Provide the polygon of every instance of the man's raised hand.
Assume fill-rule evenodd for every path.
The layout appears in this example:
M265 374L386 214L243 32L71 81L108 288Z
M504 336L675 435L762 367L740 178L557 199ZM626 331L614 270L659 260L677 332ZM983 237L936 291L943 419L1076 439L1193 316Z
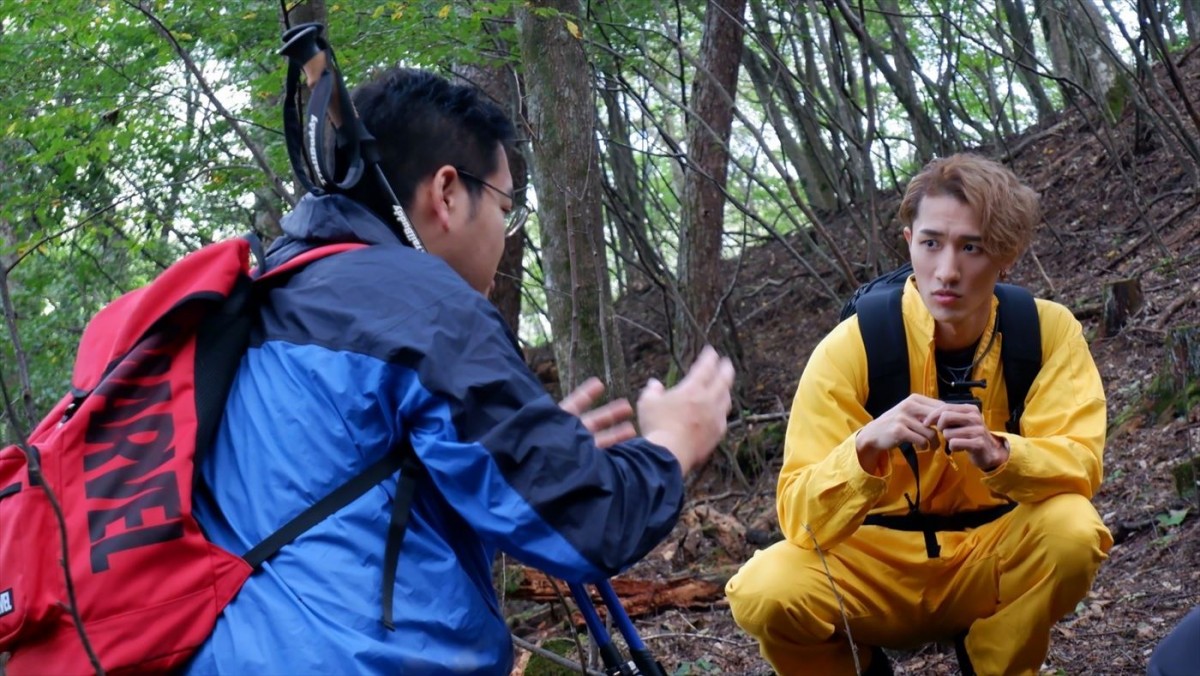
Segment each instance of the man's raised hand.
M643 390L637 402L638 418L645 438L668 449L677 459L685 475L708 459L726 432L728 415L732 404L731 393L735 372L729 359L720 357L712 347L706 347L691 366L686 375L675 387L666 390L659 380L652 379Z
M590 408L604 392L606 386L597 378L591 377L579 386L558 404L562 409L580 417L585 427L594 435L597 446L605 448L630 439L637 435L631 420L633 409L627 399L623 398L607 403L595 409Z

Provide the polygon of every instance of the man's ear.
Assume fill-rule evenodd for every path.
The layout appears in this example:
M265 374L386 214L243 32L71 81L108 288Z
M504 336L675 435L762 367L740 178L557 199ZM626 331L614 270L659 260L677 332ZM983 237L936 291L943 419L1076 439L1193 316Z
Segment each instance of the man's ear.
M911 227L904 227L903 230L903 234L907 244L911 247L912 239L912 232Z
M438 229L447 230L451 223L451 215L462 199L461 180L456 169L450 165L442 165L429 180L428 190L429 208L435 218Z

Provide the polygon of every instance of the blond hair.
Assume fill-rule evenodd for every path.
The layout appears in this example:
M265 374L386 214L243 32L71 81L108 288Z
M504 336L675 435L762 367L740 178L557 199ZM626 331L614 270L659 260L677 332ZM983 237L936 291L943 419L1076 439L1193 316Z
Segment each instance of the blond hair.
M905 227L910 227L915 219L921 200L927 196L951 196L970 206L979 217L984 250L1007 265L1013 262L1029 247L1035 227L1042 221L1038 194L1022 183L1010 169L996 162L977 155L961 153L931 161L909 182L899 209L898 217Z

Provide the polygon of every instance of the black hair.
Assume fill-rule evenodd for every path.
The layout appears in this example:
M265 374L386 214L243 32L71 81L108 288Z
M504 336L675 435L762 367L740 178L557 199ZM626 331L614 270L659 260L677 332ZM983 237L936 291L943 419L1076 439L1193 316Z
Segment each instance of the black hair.
M513 124L497 105L483 96L475 86L453 83L431 72L404 68L392 68L381 73L371 81L356 88L352 94L353 103L367 130L375 137L383 171L402 207L409 208L417 185L443 165L450 165L480 177L490 176L498 167L497 148L508 150L516 136ZM387 223L394 223L390 199L370 172L346 194L378 213ZM464 182L473 199L484 188L476 181Z

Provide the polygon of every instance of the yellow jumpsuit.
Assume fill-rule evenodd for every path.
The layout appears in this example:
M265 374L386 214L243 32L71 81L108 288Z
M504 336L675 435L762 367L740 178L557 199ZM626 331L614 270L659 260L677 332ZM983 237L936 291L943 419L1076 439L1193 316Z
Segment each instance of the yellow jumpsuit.
M903 648L952 637L970 629L964 645L978 674L1036 674L1048 651L1051 627L1085 596L1113 541L1090 501L1101 482L1107 412L1102 385L1079 324L1064 306L1038 299L1043 365L1029 392L1019 436L1003 432L1009 409L1000 361L1001 334L982 358L973 375L989 384L979 395L987 427L1010 444L1009 461L986 475L963 452L948 456L942 448L919 454L922 512L948 514L1016 501L1016 509L973 531L939 532L940 557L929 559L922 534L862 524L868 514L906 514L905 492L916 498L914 476L896 448L875 475L862 469L855 450L855 435L871 418L864 408L868 387L866 357L856 317L841 323L816 347L801 378L791 411L777 491L778 516L785 540L756 553L728 583L726 591L736 622L760 642L761 652L780 674L854 674L854 661L847 633L858 647L860 666L867 668L872 646ZM932 319L910 278L902 298L913 392L938 397ZM977 349L982 352L991 340L997 302L993 300L992 317Z

